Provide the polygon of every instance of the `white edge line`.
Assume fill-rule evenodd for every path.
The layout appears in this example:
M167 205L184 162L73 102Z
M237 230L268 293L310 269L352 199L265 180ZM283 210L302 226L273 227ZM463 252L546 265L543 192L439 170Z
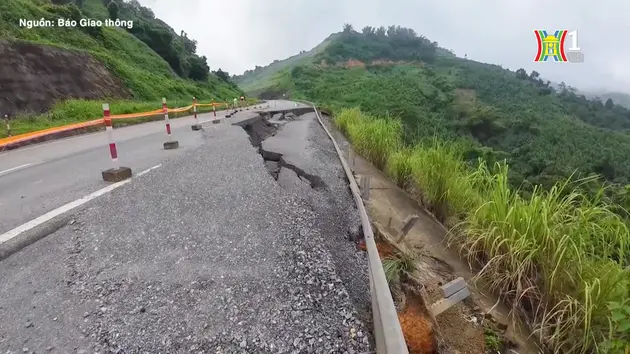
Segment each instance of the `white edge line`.
M139 172L136 176L137 177L141 176L145 174L162 166L162 164L158 164L158 165L151 167L143 171Z
M23 168L29 166L33 165L32 163L29 163L25 164L8 169L1 171L0 170L0 175L2 175L9 172Z
M77 200L73 201L62 206L34 219L7 232L1 235L0 236L0 244L4 243L14 238L22 233L30 230L58 216L84 204L94 199L128 183L133 179L127 179L110 185L94 192ZM155 169L159 168L162 164L159 164L137 174L137 176L141 176Z

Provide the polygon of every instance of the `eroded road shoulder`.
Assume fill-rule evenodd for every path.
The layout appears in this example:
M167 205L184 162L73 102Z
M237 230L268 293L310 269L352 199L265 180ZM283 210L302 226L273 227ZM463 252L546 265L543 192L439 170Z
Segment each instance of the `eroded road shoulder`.
M0 352L70 353L143 352L159 353L222 352L226 353L369 352L369 289L364 255L348 239L348 231L357 228L358 220L342 171L331 144L317 123L306 115L292 121L261 140L264 149L270 143L270 151L286 145L292 153L277 151L287 163L278 170L278 182L268 170L259 149L253 146L246 131L239 126L225 125L204 134L205 144L174 159L165 161L162 167L88 204L73 216L73 222L0 263ZM294 173L305 188L290 177L297 189L287 188L279 178L283 168ZM283 142L284 134L306 137L298 142Z

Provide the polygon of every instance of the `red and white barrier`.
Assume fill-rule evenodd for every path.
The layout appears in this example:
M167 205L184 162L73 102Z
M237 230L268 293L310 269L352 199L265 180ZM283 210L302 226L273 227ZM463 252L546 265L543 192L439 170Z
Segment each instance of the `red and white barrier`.
M168 110L166 100L167 99L163 97L162 100L162 108L165 119L165 122L167 135L169 138L170 140L171 134L172 136Z
M166 102L166 98L162 97L162 109L164 114L165 120L166 130L167 136L167 140L164 144L164 149L168 150L173 149L175 149L179 147L179 145L178 141L172 139L172 134L169 117L168 110Z
M197 112L197 101L196 97L193 97L193 109L194 119L195 123L191 126L192 130L198 131L196 130L201 130L201 126L198 119Z
M214 101L212 102L213 106L213 114L216 119L216 107L214 103Z
M104 120L108 137L109 149L112 162L114 169L119 169L120 167L118 159L118 155L117 150L116 143L113 136L113 129L112 120L110 117L110 108L108 103L104 103L102 106L103 110Z
M197 100L194 96L193 98L193 108L194 114L195 124L199 124L197 113Z
M102 176L105 181L112 182L118 182L131 177L133 173L129 167L121 167L119 163L116 143L113 136L113 129L112 120L110 116L110 108L108 103L103 103L102 105L104 121L108 138L108 143L110 155L113 167L102 172Z

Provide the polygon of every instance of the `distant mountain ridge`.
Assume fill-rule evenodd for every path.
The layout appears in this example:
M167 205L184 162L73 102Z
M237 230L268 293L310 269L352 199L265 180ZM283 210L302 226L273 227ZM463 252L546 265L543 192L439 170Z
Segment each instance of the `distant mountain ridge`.
M609 92L603 91L605 92L584 92L587 98L594 99L598 97L604 102L610 98L613 102L613 103L630 109L630 94L625 93L621 92Z

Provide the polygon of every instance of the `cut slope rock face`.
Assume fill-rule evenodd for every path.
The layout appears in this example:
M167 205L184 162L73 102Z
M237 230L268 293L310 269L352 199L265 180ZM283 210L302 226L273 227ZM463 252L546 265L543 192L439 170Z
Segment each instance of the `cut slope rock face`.
M131 94L121 81L107 70L104 65L88 54L60 49L54 47L23 42L12 42L0 40L0 114L12 116L22 112L41 113L49 109L57 100L74 98L81 99L95 99L104 97L119 98L129 97Z

